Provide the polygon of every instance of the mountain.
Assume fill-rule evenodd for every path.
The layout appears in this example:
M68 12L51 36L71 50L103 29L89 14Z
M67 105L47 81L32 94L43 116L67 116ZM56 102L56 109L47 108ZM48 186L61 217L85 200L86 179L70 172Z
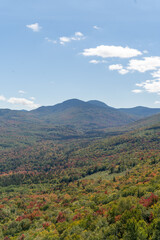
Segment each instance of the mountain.
M131 240L135 239L154 240L159 239L160 233L160 218L159 214L160 198L160 137L159 133L160 125L160 114L142 119L127 125L115 128L115 132L124 131L123 133L110 135L104 137L90 136L87 131L83 136L75 138L78 133L77 128L85 129L99 127L109 119L116 124L124 124L124 115L128 120L128 115L97 101L85 102L78 100L70 100L54 106L44 107L29 112L5 110L0 110L0 136L0 232L0 239L29 239L58 239L80 239L85 240L94 239ZM59 119L59 126L55 125ZM88 125L94 122L94 126ZM107 131L113 131L109 127ZM67 138L59 138L65 135ZM94 132L93 128L90 132Z
M110 107L103 103L98 101L93 100L93 101L86 102L76 99L72 99L70 100L64 101L63 103L57 104L53 106L41 107L37 109L30 112L35 118L36 115L39 119L40 118L49 123L55 124L72 125L76 126L83 129L104 128L115 127L124 125L132 122L136 119L135 118L114 108Z
M109 108L113 108L111 107L110 107L106 104L100 101L96 100L91 100L87 102L87 103L100 107Z
M44 138L49 140L54 139L65 139L87 137L101 137L111 135L116 135L123 132L140 127L147 126L151 124L156 124L159 120L158 116L156 115L150 118L140 120L144 114L144 109L150 113L155 113L155 109L151 109L142 107L138 107L128 110L127 113L121 110L109 106L102 102L95 100L93 100L86 102L76 99L71 99L52 106L43 106L31 111L21 111L6 109L0 109L0 138L1 142L0 147L15 146L15 141L17 146L27 144L27 145ZM137 110L137 113L133 110ZM131 115L132 112L135 115Z
M31 145L35 142L41 141L42 139L49 140L75 139L97 137L103 137L108 131L112 131L111 128L122 126L126 126L126 125L135 121L134 117L128 115L101 102L93 100L93 101L86 102L76 99L71 99L55 105L53 106L44 106L31 111L21 111L5 109L0 109L0 149L3 148L21 147ZM114 135L116 131L109 133L110 135Z
M133 126L135 127L133 128L149 128L147 127L154 128L159 128L160 130L160 113L158 114L156 114L152 116L145 118L141 119L137 121L130 125Z
M148 117L154 115L158 113L160 113L160 108L151 108L140 106L136 106L138 107L128 108L121 108L119 109L120 111L133 116L137 117L138 119Z

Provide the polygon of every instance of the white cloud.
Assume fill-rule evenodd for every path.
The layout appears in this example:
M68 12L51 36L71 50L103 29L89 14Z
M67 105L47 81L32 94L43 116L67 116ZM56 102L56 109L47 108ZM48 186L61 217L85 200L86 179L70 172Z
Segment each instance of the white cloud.
M152 56L150 57L143 57L145 58L138 60L140 59L131 59L129 62L128 66L124 69L121 64L110 65L109 68L111 70L119 70L117 71L121 74L125 74L129 72L130 71L137 71L143 73L147 72L148 71L154 71L152 70L156 71L150 74L155 78L160 78L160 57L156 56Z
M142 53L136 49L128 48L130 47L114 46L101 45L94 48L84 49L83 53L81 53L85 56L96 56L104 58L109 58L113 57L122 58L129 58L137 56L142 55Z
M25 94L25 91L21 90L17 91L21 94Z
M100 61L96 60L92 60L90 61L89 62L89 63L96 64L100 63Z
M74 36L70 37L68 37L64 36L59 38L60 44L64 45L66 43L73 41L79 41L85 39L84 35L82 34L84 33L79 32L75 32Z
M109 65L109 70L113 71L115 70L119 72L119 74L123 75L129 73L127 72L132 72L137 71L141 73L144 73L148 71L152 71L149 73L152 75L153 79L149 80L147 80L141 83L138 83L135 85L141 89L133 89L132 92L136 94L141 93L145 91L149 93L154 93L160 95L160 57L158 56L151 56L149 57L144 57L141 59L131 59L126 67L125 67L121 64L117 64ZM118 58L129 58L141 55L149 52L145 51L141 52L136 49L132 49L128 47L114 46L109 46L101 45L94 48L83 49L82 55L87 56L93 56L105 58L117 57ZM101 62L100 60L90 60L90 63L97 64Z
M128 73L129 71L125 69L122 69L117 71L122 75L124 75Z
M57 42L58 41L54 40L51 39L47 37L44 39L48 42L55 44L57 44Z
M138 71L142 73L147 72L145 71L155 70L160 67L160 57L155 56L153 57L144 57L143 60L139 60L135 59L130 60L129 64L127 68L129 70Z
M37 104L34 102L35 98L33 97L29 98L32 100L29 100L25 98L10 97L9 99L6 98L2 95L0 95L0 101L2 101L12 104L16 105L25 106L29 108L29 109L33 109L39 107L39 104Z
M140 89L136 89L132 90L132 92L138 94L136 93L141 93L143 91Z
M12 97L8 99L7 102L13 104L21 105L26 106L32 109L35 108L39 107L39 105L34 103L34 102L25 98L18 98Z
M147 92L152 93L156 93L160 95L160 80L158 79L156 80L146 80L146 81L139 84L136 84L136 86L141 87L147 91Z
M122 75L129 73L128 72L128 70L124 69L122 65L120 64L114 64L116 65L111 65L109 66L109 70L113 70L111 71L116 70Z
M60 44L64 44L71 41L72 39L73 38L65 37L61 37L59 38L60 40Z
M94 60L90 60L89 63L96 64L103 63L107 63L107 61L105 60L98 60L92 59Z
M75 32L75 36L79 37L83 37L84 35L80 32Z
M2 95L0 95L0 101L6 101L6 98Z
M114 64L116 65L111 65L109 66L109 70L119 70L123 69L123 66L120 64Z
M65 43L68 43L72 41L79 41L85 39L84 35L82 34L84 33L79 32L75 32L73 36L69 37L65 36L59 37L59 40L53 40L47 37L45 37L45 39L46 41L51 43L56 44L59 42L61 45L65 45Z
M154 77L152 78L159 78L160 80L160 69L157 69L159 70L152 73L150 74Z
M42 27L37 23L34 24L26 25L26 27L34 31L35 32L39 32L40 31Z
M154 105L155 104L160 104L160 101L155 101Z
M98 30L102 29L96 25L92 27L95 29Z

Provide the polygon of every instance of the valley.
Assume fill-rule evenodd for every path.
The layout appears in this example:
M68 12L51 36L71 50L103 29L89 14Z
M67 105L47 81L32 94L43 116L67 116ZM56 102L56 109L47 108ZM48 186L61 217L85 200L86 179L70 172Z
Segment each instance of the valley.
M121 112L121 110L114 109L98 101L90 101L86 103L79 100L69 100L61 104L52 107L43 107L30 112L22 111L1 110L0 152L0 239L10 240L21 239L32 240L59 239L85 239L94 240L105 239L116 240L151 239L156 240L160 234L159 224L160 220L159 210L160 200L160 113L148 115L144 117Z

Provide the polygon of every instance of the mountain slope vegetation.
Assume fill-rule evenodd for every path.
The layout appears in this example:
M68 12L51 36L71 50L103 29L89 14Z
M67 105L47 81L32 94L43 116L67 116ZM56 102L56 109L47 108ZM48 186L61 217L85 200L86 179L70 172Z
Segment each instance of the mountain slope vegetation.
M144 118L160 113L160 108L150 108L139 106L138 107L130 108L120 108L119 110L127 114L133 115L134 116L138 118L139 119Z
M149 128L141 129L119 136L108 137L103 139L72 141L74 140L56 142L45 140L37 145L21 151L3 155L3 161L1 158L1 166L4 170L0 178L1 191L0 204L1 238L8 239L90 239L125 239L129 240L136 239L156 239L159 235L159 214L160 194L159 190L160 186L160 135L158 130L153 126ZM8 156L13 157L9 160ZM15 165L15 169L11 168Z
M83 240L106 240L131 240L136 239L143 240L158 239L160 234L160 215L159 211L160 203L160 114L134 122L120 129L113 128L97 130L96 135L82 131L82 129L67 125L54 125L46 121L46 114L40 108L37 113L20 112L8 117L8 121L2 123L0 135L1 140L0 148L1 152L0 167L0 239L11 240L30 240L34 239L39 240L53 239L60 240L76 239ZM102 109L109 107L100 104ZM97 132L103 130L103 135ZM86 104L77 102L81 106ZM11 115L10 111L4 113ZM39 118L44 114L44 119Z
M108 106L103 103L96 101L92 101L86 102L76 99L71 99L59 104L53 106L45 107L41 107L37 109L32 111L32 114L39 117L44 120L48 123L61 124L69 125L73 125L82 129L87 129L106 128L120 126L135 121L134 117L128 115L119 111L118 110Z

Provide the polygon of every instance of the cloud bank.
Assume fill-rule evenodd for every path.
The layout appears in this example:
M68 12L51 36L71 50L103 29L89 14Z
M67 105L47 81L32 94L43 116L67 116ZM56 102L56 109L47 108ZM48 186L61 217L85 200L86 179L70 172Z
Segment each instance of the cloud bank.
M37 104L33 101L36 99L33 99L33 96L31 100L25 99L27 98L22 98L12 97L8 99L6 98L2 95L0 97L0 101L4 101L11 104L16 105L25 106L29 108L30 109L34 109L39 107L39 104Z
M25 98L18 98L12 97L10 98L9 98L7 102L13 104L26 106L32 109L35 108L39 107L39 105L34 103L34 102Z
M138 51L140 50L130 48L128 47L116 46L100 45L95 48L91 48L85 49L84 50L82 53L82 55L87 56L95 56L105 58L130 58L138 56L143 54L141 53L143 52Z
M150 93L158 93L156 94L160 95L160 79L156 79L158 80L147 80L141 83L137 83L136 86L143 88L145 90Z
M109 70L113 70L111 71L116 70L122 75L123 75L129 72L127 71L129 70L122 68L124 67L120 64L114 64L116 65L111 65L109 66Z
M147 71L155 70L160 67L160 57L154 56L156 57L150 56L152 57L145 57L141 60L134 59L130 60L129 64L127 68L129 70L138 71L142 73L146 72Z

